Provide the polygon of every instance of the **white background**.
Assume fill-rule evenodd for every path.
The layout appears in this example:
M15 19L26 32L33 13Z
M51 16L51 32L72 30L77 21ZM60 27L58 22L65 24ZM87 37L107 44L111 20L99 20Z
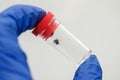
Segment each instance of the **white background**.
M100 62L101 66L103 70L103 80L120 80L120 29L120 0L46 0L18 0L1 0L0 3L0 9L1 11L9 6L17 3L18 4L27 4L37 6L42 8L46 10L47 11L49 10L55 13L57 19L71 32L80 40L86 45L93 50L93 51L97 56ZM26 53L28 57L29 62L32 74L35 80L72 80L75 70L76 69L74 65L67 60L64 56L59 53L47 44L41 38L37 38L31 34L31 31L27 31L26 33L22 34L19 38L22 48Z

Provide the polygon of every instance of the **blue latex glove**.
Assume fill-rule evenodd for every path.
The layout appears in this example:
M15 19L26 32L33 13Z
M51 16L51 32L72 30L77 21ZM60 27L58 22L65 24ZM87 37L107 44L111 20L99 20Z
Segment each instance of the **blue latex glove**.
M102 70L100 65L98 61L96 56L95 55L91 55L84 63L80 65L76 72L73 80L102 80Z
M29 68L27 62L26 56L24 52L21 49L19 45L17 37L23 32L29 29L31 29L36 26L38 22L42 20L46 13L45 11L39 8L31 6L25 5L15 5L17 6L13 6L5 10L1 13L0 14L0 80L32 80L32 79ZM92 56L81 65L76 72L75 77L74 75L74 80L101 80L102 76L102 71L98 62L95 56L92 55Z
M2 12L0 14L0 80L32 80L32 79L29 68L27 62L26 56L24 52L21 49L19 45L17 37L23 32L29 29L31 29L36 26L41 19L45 16L46 12L43 10L39 8L31 6L25 5L16 5L11 7L10 7Z

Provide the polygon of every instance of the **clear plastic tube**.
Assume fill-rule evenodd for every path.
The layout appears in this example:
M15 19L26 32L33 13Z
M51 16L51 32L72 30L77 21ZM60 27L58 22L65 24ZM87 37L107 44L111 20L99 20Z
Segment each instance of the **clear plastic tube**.
M79 40L71 33L61 24L53 17L51 17L50 21L47 22L47 26L45 27L41 33L42 34L38 34L39 35L43 37L46 41L46 42L52 46L65 56L68 60L74 63L74 65L79 65L91 54L91 50L88 48ZM37 30L38 32L38 29L35 29L33 33L35 33L36 34L36 32L35 31ZM40 24L41 25L40 23L39 28L41 28ZM46 20L48 20L47 17ZM44 24L44 21L43 22Z
M83 61L90 55L91 51L90 49L89 49L80 41L72 34L61 24L60 24L51 37L47 39L47 42L51 45L61 53L69 60L75 64L75 65L79 64L78 65Z

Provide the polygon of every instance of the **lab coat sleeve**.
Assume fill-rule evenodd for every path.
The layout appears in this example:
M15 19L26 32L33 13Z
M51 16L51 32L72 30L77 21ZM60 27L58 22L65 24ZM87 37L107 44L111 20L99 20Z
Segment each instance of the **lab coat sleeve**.
M42 20L46 13L43 9L32 6L26 5L15 5L8 8L0 13L0 80L32 80L32 79L29 68L27 63L27 59L25 54L21 49L19 45L18 38L19 35L23 32L29 29L31 29L36 26L38 22Z

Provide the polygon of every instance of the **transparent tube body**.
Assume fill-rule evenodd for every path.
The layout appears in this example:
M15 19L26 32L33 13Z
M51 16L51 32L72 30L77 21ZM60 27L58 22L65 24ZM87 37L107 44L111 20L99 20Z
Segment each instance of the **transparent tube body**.
M90 55L91 51L90 49L89 49L82 43L72 34L66 29L64 27L62 24L60 24L53 34L52 36L47 39L47 42L55 48L61 53L70 61L74 63L76 65L78 65L83 61Z

